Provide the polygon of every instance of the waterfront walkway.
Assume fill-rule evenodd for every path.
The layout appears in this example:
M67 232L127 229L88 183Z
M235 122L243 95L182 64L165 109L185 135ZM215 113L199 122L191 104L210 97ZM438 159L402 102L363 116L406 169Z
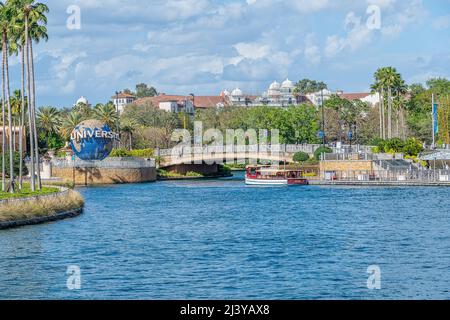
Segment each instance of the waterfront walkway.
M417 180L403 181L369 181L347 180L316 180L312 179L308 181L310 185L315 185L338 186L436 186L434 187L443 186L450 186L450 181L421 181Z

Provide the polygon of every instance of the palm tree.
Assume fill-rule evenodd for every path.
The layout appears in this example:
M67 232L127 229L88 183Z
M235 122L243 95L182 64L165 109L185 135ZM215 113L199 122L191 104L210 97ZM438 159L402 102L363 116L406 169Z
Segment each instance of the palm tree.
M63 137L66 141L70 141L70 136L75 127L80 123L83 119L82 115L78 112L77 111L73 111L69 113L68 113L66 117L63 118L62 123L60 127L60 132Z
M402 80L400 75L395 68L391 67L384 67L377 70L375 74L375 82L372 86L372 90L381 88L382 97L381 98L383 102L382 105L382 114L384 118L384 95L385 89L387 92L387 100L388 104L387 117L387 138L390 139L393 137L392 130L392 114L393 110L392 106L393 104L392 97L394 92L398 86L401 86ZM383 127L384 127L385 123L383 118ZM398 91L394 93L398 95ZM384 133L382 138L385 138Z
M19 121L19 178L18 176L19 184L19 190L21 190L23 186L23 145L25 129L25 125L24 124L25 120L26 106L24 102L24 97L21 90L15 90L14 95L11 99L11 102L13 110L13 114L18 115Z
M379 107L379 127L380 137L381 139L385 139L385 123L384 116L385 112L384 105L384 90L383 85L381 81L382 77L382 70L378 69L375 74L374 76L375 80L375 83L371 85L372 93L378 93L380 98Z
M405 138L404 115L404 106L406 103L404 96L407 92L407 86L399 73L398 73L393 89L395 96L394 102L393 102L396 113L396 136L400 138L400 126L402 129L402 133L401 135L404 140Z
M14 90L14 94L10 97L11 107L12 108L13 126L15 128L17 128L17 120L20 119L21 106L20 95L21 95L20 90ZM14 133L13 138L14 151L18 151L16 149L16 142L15 140L16 136ZM19 134L20 136L20 131Z
M13 21L13 11L11 6L0 1L0 28L2 36L2 80L3 84L2 87L3 103L2 107L3 117L3 138L6 134L5 129L5 110L4 106L5 100L8 108L8 119L9 141L9 155L10 167L9 176L10 180L8 188L11 193L15 193L14 170L13 138L12 117L12 113L10 97L9 76L9 64L8 60L9 52L9 34L11 30L11 21ZM3 143L3 160L4 162L6 144ZM5 191L5 182L3 179L3 191ZM5 173L3 170L2 172L3 176ZM5 138L3 140L4 143Z
M31 182L32 190L35 190L35 180L34 176L36 170L37 176L37 180L39 191L41 188L41 184L39 164L39 158L38 141L36 123L36 115L35 111L36 107L35 96L34 66L33 49L33 40L38 42L41 39L48 39L46 27L47 19L45 15L49 10L45 4L39 3L34 0L11 0L16 8L18 13L17 18L23 21L23 29L24 39L22 52L26 54L23 65L27 65L26 69L28 97L27 101L29 106L28 114L30 130L30 147L31 169ZM37 170L34 169L36 163Z
M132 150L132 146L133 146L132 142L133 136L133 132L136 126L136 122L131 119L126 119L123 121L121 121L121 132L123 133L127 133L128 135L128 140L129 150Z
M60 113L56 108L52 107L48 106L50 107L43 107L39 108L37 115L37 118L38 128L46 133L47 135L51 133L55 133L59 131L61 123Z
M21 7L20 2L21 1L15 0L11 3L15 11L15 19L11 25L12 29L10 44L10 48L11 54L18 55L20 51L21 61L21 82L20 99L21 105L19 115L20 113L19 126L19 189L22 189L23 185L23 154L24 156L23 143L24 140L23 133L26 137L25 126L26 105L25 90L25 57L24 44L25 42L24 25L23 21L19 19ZM34 152L33 145L31 143L31 151ZM31 164L34 169L34 161ZM34 180L34 175L32 175L32 180Z
M94 109L94 116L96 119L101 121L108 125L111 128L115 128L117 125L118 121L118 117L117 112L115 107L112 103L108 103L106 104L97 104Z

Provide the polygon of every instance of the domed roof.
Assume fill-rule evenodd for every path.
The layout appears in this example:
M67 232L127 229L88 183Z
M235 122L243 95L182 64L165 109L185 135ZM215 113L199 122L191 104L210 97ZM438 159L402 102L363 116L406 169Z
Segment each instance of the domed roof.
M76 105L81 104L86 104L87 106L88 102L87 99L83 96L82 96L77 100Z
M282 88L293 88L294 86L293 82L288 79L286 79L282 84Z
M276 81L275 81L270 85L269 90L279 90L280 88L280 84Z
M231 94L233 96L241 96L243 95L242 91L238 88L237 88L233 90Z

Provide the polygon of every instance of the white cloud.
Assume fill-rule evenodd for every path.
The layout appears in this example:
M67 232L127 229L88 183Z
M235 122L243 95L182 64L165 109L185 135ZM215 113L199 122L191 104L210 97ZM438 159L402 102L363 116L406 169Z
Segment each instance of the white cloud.
M422 4L422 0L412 0L402 4L402 6L396 9L396 13L386 19L382 21L383 26L381 30L382 34L387 37L392 38L396 37L409 25L419 22L427 13Z
M301 13L309 13L322 10L330 7L332 3L330 0L313 0L315 1L307 0L293 0L295 1L291 1L291 5L297 10Z
M347 32L344 37L340 37L337 35L332 35L327 37L325 51L325 55L330 58L335 56L345 49L349 49L350 51L354 51L371 42L372 36L373 31L367 28L365 24L361 22L361 18L357 16L352 12L347 14L345 21L345 25Z
M366 0L367 4L370 5L375 5L381 8L382 9L388 9L393 8L397 1L398 0Z
M270 51L270 47L268 45L264 45L259 43L239 43L233 46L237 51L239 55L243 58L254 59L260 59L265 57L269 55Z
M305 44L304 55L307 62L307 63L315 65L319 64L321 61L321 55L319 47L315 44L315 36L314 34L310 34L306 37Z
M433 27L438 30L450 28L450 15L444 15L446 16L441 16L436 18L433 22Z

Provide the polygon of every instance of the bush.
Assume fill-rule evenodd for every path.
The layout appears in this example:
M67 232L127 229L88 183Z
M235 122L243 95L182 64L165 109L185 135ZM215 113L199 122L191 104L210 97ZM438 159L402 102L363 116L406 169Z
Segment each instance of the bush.
M19 173L20 156L19 152L14 152L14 166L13 164L14 170L14 174L16 177L20 174ZM6 176L9 177L9 151L7 151L5 157L5 162ZM23 163L23 176L25 176L28 174L28 170L24 162ZM0 170L0 177L1 175L1 168ZM1 158L1 153L0 155L0 160Z
M154 151L155 150L151 149L131 150L131 151L122 148L120 149L113 149L110 155L110 157L135 157L146 158L150 158L154 156Z
M231 173L231 168L227 165L219 165L218 168L218 173L224 175L230 175Z
M320 146L314 153L314 157L316 160L320 160L321 158L321 154L324 153L332 153L332 149L328 147Z
M128 157L129 155L128 156L128 151L124 149L113 149L111 153L110 152L110 157Z
M408 138L404 144L402 151L405 155L412 156L418 156L419 153L423 151L423 144L418 140L414 138Z
M293 158L294 162L304 162L310 159L309 154L308 154L304 152L298 152L296 153L295 154Z
M382 140L378 139L376 142L376 147L372 148L373 152L378 153L388 153L393 154L398 153L402 153L409 156L416 156L423 151L423 147L422 142L414 138L409 138L405 141L398 138L394 138L389 140Z
M203 175L199 173L191 171L190 171L186 173L186 177L203 177Z
M142 149L140 150L133 150L129 151L129 155L133 157L150 158L154 156L154 150L152 149Z

